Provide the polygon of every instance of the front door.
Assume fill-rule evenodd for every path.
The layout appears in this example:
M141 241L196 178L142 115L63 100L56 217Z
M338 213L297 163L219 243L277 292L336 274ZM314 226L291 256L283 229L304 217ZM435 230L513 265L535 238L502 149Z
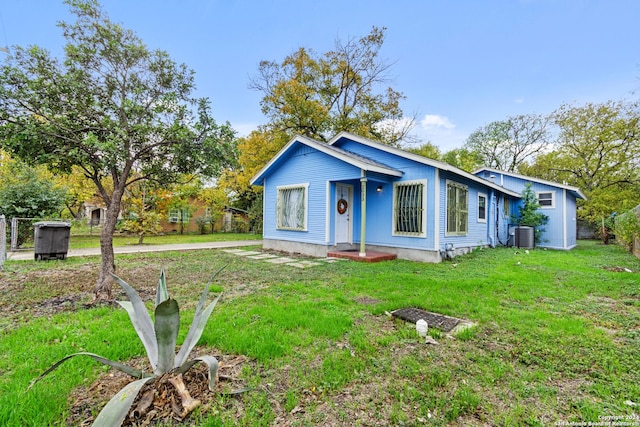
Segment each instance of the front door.
M351 243L351 232L350 219L352 211L352 188L350 185L342 184L336 184L335 231L335 244L344 243Z

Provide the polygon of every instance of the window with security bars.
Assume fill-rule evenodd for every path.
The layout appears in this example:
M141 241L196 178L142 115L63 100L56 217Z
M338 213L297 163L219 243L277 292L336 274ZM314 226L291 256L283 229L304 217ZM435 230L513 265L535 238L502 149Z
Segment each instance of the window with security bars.
M468 230L468 187L464 185L453 182L447 182L447 235L466 235Z
M306 230L306 223L307 185L297 185L293 186L278 187L277 204L277 229L301 231Z
M400 235L421 236L425 236L426 232L425 228L426 216L425 205L425 192L426 186L424 182L405 182L394 184L394 234Z

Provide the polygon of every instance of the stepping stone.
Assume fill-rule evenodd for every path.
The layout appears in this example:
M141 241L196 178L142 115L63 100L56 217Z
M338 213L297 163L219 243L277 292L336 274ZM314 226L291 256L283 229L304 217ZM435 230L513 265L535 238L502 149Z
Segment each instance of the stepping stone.
M295 262L295 260L291 258L281 257L280 258L268 259L264 260L267 262L278 264L290 263Z
M336 258L330 257L332 258L325 258L320 260L329 263L333 263L342 261L346 261L348 259L340 258Z
M259 260L266 259L277 258L277 256L276 255L268 254L262 254L258 255L253 255L246 257L249 258Z
M260 255L261 253L262 252L252 251L243 251L243 253L238 252L237 255L244 256L251 256Z
M288 263L285 265L303 269L306 267L304 264L300 263Z
M320 263L311 261L301 261L299 262L293 263L289 263L286 265L294 266L299 268L303 268L316 266L321 265Z

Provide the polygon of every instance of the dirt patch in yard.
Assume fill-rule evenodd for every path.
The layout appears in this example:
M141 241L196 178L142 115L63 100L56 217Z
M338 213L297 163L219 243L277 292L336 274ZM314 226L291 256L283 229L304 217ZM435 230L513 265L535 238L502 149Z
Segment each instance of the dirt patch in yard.
M8 330L31 319L50 316L63 312L95 308L101 306L119 307L115 301L127 299L126 295L117 284L112 285L113 299L109 301L96 301L93 290L98 278L98 263L87 263L79 265L57 267L44 270L21 271L13 272L8 269L0 271L0 293L3 297L3 304L0 304L0 330ZM183 271L177 272L169 271L168 284L169 290L180 303L181 309L194 307L198 300L190 295L199 295L213 272L213 267L211 270L193 271ZM119 266L117 274L131 285L139 294L144 301L152 301L155 297L155 293L161 267L168 260L160 261L156 260L143 266ZM228 299L250 294L267 285L243 282L243 277L236 277L230 281L225 281L224 299ZM180 292L186 293L190 297L184 297ZM177 279L182 283L174 283Z
M196 425L197 421L192 421L189 416L183 417L181 413L181 400L174 387L169 382L153 381L144 386L139 393L122 425L125 426L168 425L175 423L182 425ZM209 390L208 370L204 364L197 364L184 375L184 382L192 398L201 401L198 411L207 412L221 395L236 396L248 390L245 383L240 379L241 371L246 364L254 364L243 356L221 355L216 356L219 361L218 382L214 391ZM94 422L96 414L107 404L108 400L134 379L119 371L111 370L86 387L78 387L69 397L70 414L66 420L67 425L88 426ZM148 393L153 396L153 403L142 415L138 409L142 398ZM141 369L150 369L146 359L136 359L126 364ZM215 350L199 348L193 357L209 354L216 354Z
M632 270L628 268L616 266L604 266L603 269L614 272L620 272L633 273L633 270Z

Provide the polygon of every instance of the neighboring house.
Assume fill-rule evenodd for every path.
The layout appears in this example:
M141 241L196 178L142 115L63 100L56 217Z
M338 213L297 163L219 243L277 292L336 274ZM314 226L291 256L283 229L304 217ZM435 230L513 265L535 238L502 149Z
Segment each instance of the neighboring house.
M520 201L521 187L512 188L456 168L448 164L430 159L348 133L341 133L327 143L300 136L295 137L252 178L251 184L264 186L263 229L263 244L265 248L319 256L338 250L357 250L364 257L367 251L381 251L394 254L403 259L434 262L481 247L509 244L511 215L516 212ZM578 190L573 193L573 218L575 218L575 197L584 197ZM555 230L554 215L548 227ZM557 185L555 191L563 191L564 186ZM569 214L570 208L566 202L565 213ZM575 220L572 238L575 243Z
M539 211L549 217L548 223L541 227L544 231L537 246L555 249L570 249L576 246L578 224L576 215L577 208L576 203L577 199L586 199L585 195L578 188L563 184L556 183L515 173L501 171L489 168L480 168L473 174L492 181L503 187L507 188L521 194L526 184L531 183L532 189L536 194L540 207Z
M95 226L100 225L105 222L106 214L106 207L93 203L89 202L85 202L84 207L84 215L87 219L89 224Z
M214 211L197 198L191 198L189 201L189 207L180 209L170 209L168 210L166 219L161 220L162 232L179 232L181 225L183 233L201 232L201 221L205 224L204 232L209 233L214 231L231 232L249 232L249 223L246 211L230 207L225 207L222 212Z
M168 209L165 217L164 213L160 221L161 233L174 233L182 231L184 233L197 233L203 231L207 233L216 232L248 232L250 227L247 212L243 210L230 207L223 208L222 211L214 211L197 198L193 197L188 200L188 207L175 209ZM85 209L84 214L90 224L95 226L103 224L106 214L106 207L91 203L85 203ZM202 228L201 222L205 224L204 230L200 229ZM119 219L123 218L121 213Z

